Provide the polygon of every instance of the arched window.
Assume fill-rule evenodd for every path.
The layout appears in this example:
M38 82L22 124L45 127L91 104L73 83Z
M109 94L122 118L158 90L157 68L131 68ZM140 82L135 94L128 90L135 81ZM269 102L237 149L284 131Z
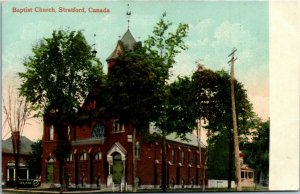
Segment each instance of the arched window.
M175 150L173 148L171 151L171 161L173 165L175 162Z
M99 123L97 123L94 128L92 132L92 138L104 138L105 133L105 129L104 126Z
M124 124L121 124L118 119L114 119L112 122L112 126L113 130L114 133L125 132L125 128Z
M81 153L79 159L83 161L86 160L87 160L87 154L88 153L85 152Z
M135 149L136 159L140 159L140 144L138 140L136 143Z
M53 140L54 138L54 126L52 125L50 126L49 135L49 140Z
M183 150L181 153L181 164L184 165L184 164L185 160L184 162L185 158L185 154Z
M68 154L68 156L66 157L66 161L72 161L73 157L72 159L72 153Z
M191 164L193 167L195 165L196 157L195 153L192 153L192 157Z
M95 160L101 160L101 152L97 152L94 157Z
M69 126L68 125L67 130L68 140L71 140L71 127Z

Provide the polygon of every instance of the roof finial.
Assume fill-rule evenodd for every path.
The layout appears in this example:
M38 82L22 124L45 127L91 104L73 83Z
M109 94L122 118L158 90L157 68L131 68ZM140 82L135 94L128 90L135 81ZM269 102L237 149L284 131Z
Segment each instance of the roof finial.
M127 10L126 14L128 18L127 23L128 21L128 31L129 29L130 19L131 13L129 4L127 4L128 12Z

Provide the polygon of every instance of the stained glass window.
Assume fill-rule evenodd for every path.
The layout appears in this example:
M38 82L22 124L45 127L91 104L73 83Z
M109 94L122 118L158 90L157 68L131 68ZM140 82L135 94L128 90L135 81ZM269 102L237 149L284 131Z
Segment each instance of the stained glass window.
M105 134L105 130L104 126L99 123L97 123L92 132L92 137L95 138L103 138Z

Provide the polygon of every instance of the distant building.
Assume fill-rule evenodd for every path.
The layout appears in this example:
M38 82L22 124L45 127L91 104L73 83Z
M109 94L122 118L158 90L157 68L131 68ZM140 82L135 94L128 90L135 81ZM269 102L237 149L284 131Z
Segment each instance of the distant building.
M135 148L133 151L132 139L133 127L129 124L121 124L118 119L109 120L102 118L98 118L82 125L70 126L66 127L68 139L72 147L68 157L65 159L68 181L71 187L110 187L113 185L121 185L130 187L132 184L132 158L134 153L136 157L136 181L140 188L159 188L161 184L161 169L162 159L161 142L158 140L149 140L141 133L137 131ZM191 141L183 141L176 139L174 134L167 136L167 182L170 187L200 187L203 183L207 185L207 169L204 168L206 147L203 143L199 143L197 137L193 134L187 134L187 138ZM59 164L55 151L58 139L56 130L52 122L45 115L44 120L42 167L41 181L43 185L60 186ZM118 64L116 59L124 49L132 49L136 42L129 29L118 42L113 52L107 59L109 69ZM95 101L89 101L85 104L87 112L91 108L95 108ZM156 129L150 123L149 130L149 134L153 133ZM205 171L205 177L202 176Z
M246 165L244 162L244 158L245 156L241 151L239 155L240 156L241 172L241 185L244 187L250 187L255 186L254 177L254 169L250 168L247 163Z
M15 174L15 164L13 150L12 141L12 137L9 138L5 140L2 140L2 184L6 184L9 181L13 181L16 179ZM29 179L29 170L27 165L26 164L26 158L29 154L31 151L31 145L34 143L26 137L24 136L19 136L19 132L15 132L16 137L20 138L20 146L19 167L19 179Z

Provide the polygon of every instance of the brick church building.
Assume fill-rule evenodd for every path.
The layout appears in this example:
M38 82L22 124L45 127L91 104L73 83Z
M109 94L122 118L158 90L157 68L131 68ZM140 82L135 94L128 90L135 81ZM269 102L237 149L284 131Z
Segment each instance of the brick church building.
M159 188L161 183L161 176L162 152L160 140L146 140L143 135L137 131L135 150L133 150L132 139L133 127L128 124L121 124L117 120L104 120L100 118L79 126L68 126L66 133L71 143L71 152L67 158L65 163L68 175L68 180L70 187L96 187L101 188L110 187L113 185L121 185L130 187L132 184L132 157L135 152L136 159L136 178L135 180L140 188ZM193 134L187 134L186 137L191 141L185 141L175 138L175 134L172 134L167 137L167 181L170 187L200 187L204 182L207 186L207 169L203 168L205 161L206 146L198 140L197 136ZM59 163L56 158L55 153L55 147L57 143L57 134L53 124L45 119L44 120L43 149L42 160L42 170L41 181L43 185L59 186ZM129 29L118 42L115 49L107 59L109 69L112 65L118 65L115 60L124 48L132 49L136 42ZM149 135L156 130L153 124L149 124ZM205 170L205 179L203 179L203 173Z

